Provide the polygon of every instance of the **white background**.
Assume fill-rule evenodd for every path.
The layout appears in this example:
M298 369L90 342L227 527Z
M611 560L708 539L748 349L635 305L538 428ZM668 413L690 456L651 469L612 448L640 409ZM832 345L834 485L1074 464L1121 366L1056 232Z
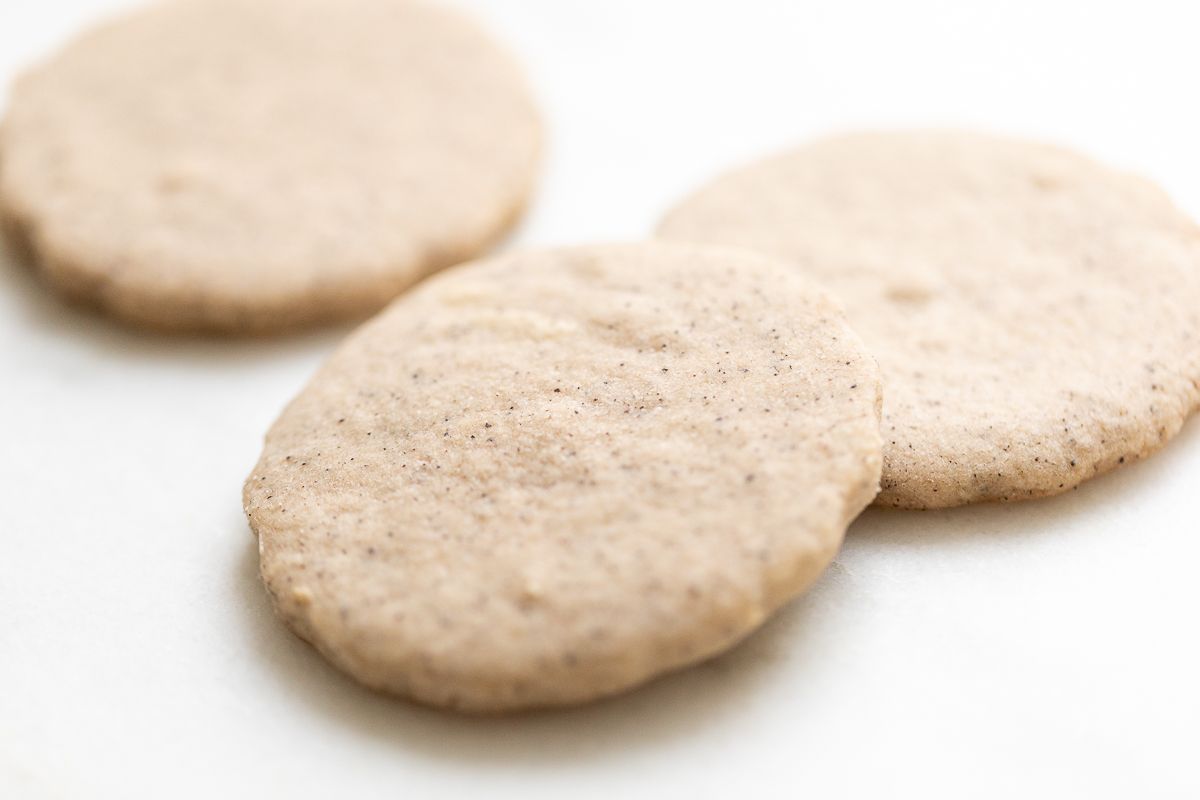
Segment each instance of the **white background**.
M345 329L274 341L196 341L137 334L60 305L25 270L5 262L0 278L0 797L634 797L1200 797L1200 579L1200 423L1193 421L1164 452L1058 499L940 513L869 512L851 528L843 553L816 588L731 654L615 700L576 710L497 719L460 718L372 695L343 678L274 621L256 578L256 552L240 509L240 483L257 458L261 434ZM535 244L640 238L681 194L728 166L824 132L856 127L959 125L1058 140L1158 179L1194 216L1200 214L1200 17L1191 3L866 2L478 0L477 9L524 58L544 106L550 145L540 195L514 242ZM0 0L0 80L116 5L112 0Z

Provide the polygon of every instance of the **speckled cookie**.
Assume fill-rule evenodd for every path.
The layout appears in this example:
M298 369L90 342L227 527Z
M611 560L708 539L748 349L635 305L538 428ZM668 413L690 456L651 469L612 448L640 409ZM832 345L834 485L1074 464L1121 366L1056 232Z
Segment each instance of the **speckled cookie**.
M943 507L990 500L1017 500L1062 492L1099 473L1151 453L1172 437L1200 403L1200 231L1152 184L1055 147L964 133L848 134L729 173L698 192L667 216L659 231L661 238L744 246L785 258L802 274L818 279L844 301L850 321L879 361L884 377L884 470L878 504L911 508Z
M274 330L367 314L425 275L480 252L511 224L530 192L539 145L539 122L522 76L512 59L468 19L440 6L402 0L175 0L127 15L86 34L17 81L0 135L0 213L55 288L132 323L164 329L246 332Z
M831 299L782 266L755 254L682 245L646 244L525 252L456 268L420 286L351 336L270 429L262 458L245 484L245 508L259 540L262 576L281 618L333 662L368 686L458 710L494 711L582 702L619 691L728 648L811 583L834 555L847 525L876 493L881 463L878 369Z

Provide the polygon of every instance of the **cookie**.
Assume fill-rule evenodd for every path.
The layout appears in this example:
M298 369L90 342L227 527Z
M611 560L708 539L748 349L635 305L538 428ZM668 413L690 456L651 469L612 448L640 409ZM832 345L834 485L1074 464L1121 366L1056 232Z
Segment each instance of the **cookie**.
M50 283L68 295L138 325L174 330L267 331L366 315L424 276L482 251L512 224L530 193L539 148L540 124L523 78L513 60L470 20L438 6L402 0L176 0L127 15L86 34L16 82L0 137L0 211Z
M577 703L611 694L727 649L812 582L835 554L848 523L875 495L881 462L878 369L829 297L772 260L738 251L652 243L518 253L449 270L407 294L349 338L275 423L244 492L245 509L259 541L262 577L282 620L334 663L366 685L436 705L477 712Z
M846 134L734 171L703 188L666 216L659 231L660 238L743 246L775 255L834 291L846 305L849 319L879 361L884 377L884 470L878 505L923 509L1052 495L1156 450L1175 434L1200 400L1200 231L1152 184L1056 147L964 132Z

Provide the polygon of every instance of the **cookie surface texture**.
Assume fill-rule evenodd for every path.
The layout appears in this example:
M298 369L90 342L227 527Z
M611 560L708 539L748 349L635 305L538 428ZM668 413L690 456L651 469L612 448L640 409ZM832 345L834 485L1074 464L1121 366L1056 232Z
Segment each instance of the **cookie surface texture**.
M829 297L774 261L737 251L651 243L520 253L453 268L406 295L349 338L275 423L245 491L246 512L259 539L262 576L283 621L366 686L470 712L581 703L619 691L728 648L811 583L835 554L848 523L875 495L881 462L878 369Z
M1200 231L1152 184L1055 147L969 133L909 133L844 135L732 172L698 191L667 216L658 231L661 238L743 246L782 258L841 298L851 323L878 359L884 378L884 472L878 505L925 508L1052 495L1155 450L1176 433L1200 400Z
M517 64L470 20L451 10L406 0L177 0L138 11L92 30L16 81L0 136L0 208L8 228L55 288L135 324L171 330L269 331L365 315L432 271L476 255L506 230L524 205L534 178L541 128Z

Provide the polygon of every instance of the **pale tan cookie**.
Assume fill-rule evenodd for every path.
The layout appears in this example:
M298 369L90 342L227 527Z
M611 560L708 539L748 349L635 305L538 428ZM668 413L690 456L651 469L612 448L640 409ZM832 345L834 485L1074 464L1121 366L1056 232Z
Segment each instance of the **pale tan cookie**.
M1152 452L1174 435L1200 402L1200 232L1154 185L1059 148L968 133L848 134L729 173L698 192L667 216L658 232L662 238L745 246L782 257L841 296L850 320L879 360L884 377L884 472L877 504L913 508L945 507L986 500L1016 500L1062 492L1099 473Z
M405 0L174 0L133 13L89 32L16 82L0 138L0 211L52 284L67 294L136 324L183 330L266 331L366 314L430 272L478 253L509 227L530 194L541 131L520 70L471 20L443 7Z
M456 268L402 298L348 340L276 422L245 490L245 508L259 541L263 579L283 620L336 664L369 686L464 711L491 711L582 702L624 689L728 648L813 581L837 550L847 525L876 493L881 462L878 370L832 300L775 262L744 252L653 243L523 253Z

